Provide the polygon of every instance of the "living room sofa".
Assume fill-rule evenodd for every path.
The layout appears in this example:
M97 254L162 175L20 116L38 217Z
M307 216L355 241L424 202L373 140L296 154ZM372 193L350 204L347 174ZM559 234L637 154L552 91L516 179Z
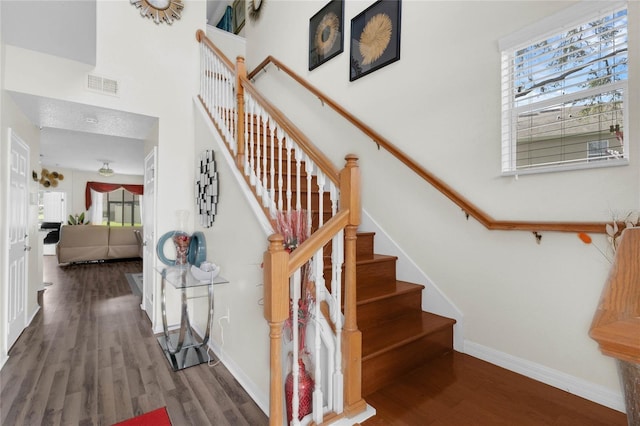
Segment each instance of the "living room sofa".
M60 230L60 238L56 248L56 252L58 263L68 263L131 258L138 258L140 253L140 247L134 232L136 230L140 231L142 227L112 227L96 225L63 225Z

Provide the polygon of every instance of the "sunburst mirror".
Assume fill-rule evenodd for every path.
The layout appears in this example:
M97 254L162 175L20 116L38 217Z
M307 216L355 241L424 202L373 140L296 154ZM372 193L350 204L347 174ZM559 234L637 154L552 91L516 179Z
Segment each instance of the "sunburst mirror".
M184 7L183 0L130 0L131 3L140 9L140 14L145 17L151 18L156 24L160 24L161 22L165 22L170 25L176 20L180 19L182 10Z

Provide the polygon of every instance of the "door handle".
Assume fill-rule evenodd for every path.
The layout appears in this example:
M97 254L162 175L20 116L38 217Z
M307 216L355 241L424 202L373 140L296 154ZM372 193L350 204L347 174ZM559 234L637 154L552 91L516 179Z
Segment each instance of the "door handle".
M31 251L32 249L32 247L27 245L24 246L24 251Z

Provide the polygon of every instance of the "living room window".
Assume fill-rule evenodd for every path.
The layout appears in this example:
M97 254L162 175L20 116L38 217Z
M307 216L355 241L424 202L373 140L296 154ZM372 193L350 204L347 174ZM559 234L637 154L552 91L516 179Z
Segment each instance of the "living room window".
M140 196L132 193L124 189L119 189L104 194L103 205L103 225L112 226L141 226L140 201Z
M520 32L500 41L502 57L502 173L509 174L628 164L628 150L625 146L628 115L627 88L628 73L627 22L626 3L612 3L606 11L596 9L595 1L581 3Z

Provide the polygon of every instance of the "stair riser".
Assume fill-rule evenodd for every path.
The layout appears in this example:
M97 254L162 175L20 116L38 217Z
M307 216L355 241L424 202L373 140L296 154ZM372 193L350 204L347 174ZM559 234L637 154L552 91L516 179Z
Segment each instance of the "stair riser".
M418 367L428 361L451 351L453 347L453 328L449 327L435 333L423 337L411 343L368 359L363 359L362 368L363 373L362 394L365 396L381 388L392 381Z
M421 289L419 290L401 294L395 296L358 305L357 310L357 316L358 328L361 330L389 321L411 312L421 312Z
M376 261L372 261L360 262L356 264L357 284L357 289L358 289L368 286L380 286L389 287L390 291L395 286L396 276L396 258L386 258Z
M358 234L356 242L356 261L364 260L368 260L373 258L374 234L365 233L363 234ZM325 246L324 255L329 257L332 253L332 246L330 243Z

